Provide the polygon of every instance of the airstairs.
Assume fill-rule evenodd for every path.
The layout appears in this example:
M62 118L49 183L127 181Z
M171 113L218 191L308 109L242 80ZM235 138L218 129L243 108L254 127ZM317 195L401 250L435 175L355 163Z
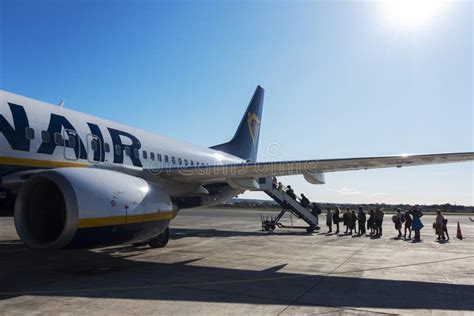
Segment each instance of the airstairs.
M318 225L318 218L312 213L310 208L303 207L300 203L300 200L297 196L294 198L287 193L288 188L280 184L274 183L273 184L271 176L266 178L260 178L259 181L260 188L269 196L279 204L282 208L281 212L275 217L261 217L262 223L262 229L268 231L273 230L277 227L282 228L305 228L310 233L319 228ZM286 226L279 222L280 220L286 212L290 213L306 222L310 226Z

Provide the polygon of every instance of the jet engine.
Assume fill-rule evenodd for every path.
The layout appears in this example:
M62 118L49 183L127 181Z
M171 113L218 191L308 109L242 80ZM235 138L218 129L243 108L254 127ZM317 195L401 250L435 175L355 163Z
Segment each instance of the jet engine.
M155 183L151 183L141 178L114 171L91 168L59 168L38 173L27 180L22 186L16 199L14 215L16 230L23 241L32 248L81 248L99 246L129 242L141 242L151 240L165 233L167 237L169 221L176 215L176 210L168 194Z

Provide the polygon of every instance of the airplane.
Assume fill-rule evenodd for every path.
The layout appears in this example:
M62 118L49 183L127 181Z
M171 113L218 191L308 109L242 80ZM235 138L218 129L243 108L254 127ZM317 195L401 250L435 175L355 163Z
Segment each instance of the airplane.
M22 241L31 248L86 248L125 243L147 243L152 247L164 247L169 241L169 222L183 209L214 205L249 190L259 190L259 178L300 174L311 184L324 184L324 173L367 169L449 163L474 160L474 152L294 161L256 162L265 89L258 85L232 139L225 143L208 148L162 136L68 109L63 102L58 106L0 90L0 188L9 196L13 206L7 215L13 216L16 230Z

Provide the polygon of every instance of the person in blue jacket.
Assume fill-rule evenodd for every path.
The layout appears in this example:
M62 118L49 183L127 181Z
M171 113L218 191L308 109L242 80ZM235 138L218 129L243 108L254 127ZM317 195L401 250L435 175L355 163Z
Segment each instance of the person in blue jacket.
M422 222L421 223L421 218L423 215L423 214L420 210L415 208L409 212L413 219L412 224L412 231L413 229L415 235L414 237L414 241L420 241L421 239L420 232L421 230L424 226Z

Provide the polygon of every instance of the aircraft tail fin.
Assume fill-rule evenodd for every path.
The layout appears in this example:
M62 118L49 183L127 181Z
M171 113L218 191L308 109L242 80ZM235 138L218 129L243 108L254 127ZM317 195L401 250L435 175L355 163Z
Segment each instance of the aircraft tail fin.
M257 157L260 129L264 96L264 89L259 85L256 89L246 111L234 136L229 142L213 146L210 148L225 152L241 158L251 162L256 162Z

